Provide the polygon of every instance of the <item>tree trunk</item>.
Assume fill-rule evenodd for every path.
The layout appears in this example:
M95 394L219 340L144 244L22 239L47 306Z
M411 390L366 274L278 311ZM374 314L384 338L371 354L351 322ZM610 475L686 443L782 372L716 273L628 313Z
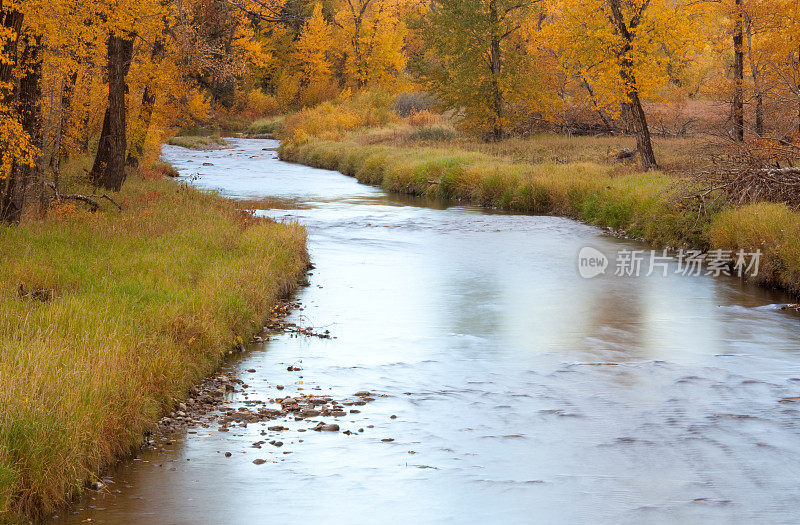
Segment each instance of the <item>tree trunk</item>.
M620 0L609 0L609 5L618 34L622 37L625 43L618 55L619 65L619 73L622 81L626 88L627 101L624 106L627 108L628 120L632 122L636 133L637 147L643 171L658 168L653 149L645 112L640 101L638 86L634 71L634 65L630 55L632 48L634 33L642 16L632 18L630 28L624 18ZM642 9L646 8L646 4Z
M154 109L156 100L156 93L152 86L153 79L151 77L145 87L142 97L139 114L134 127L134 131L126 162L128 166L137 167L144 153L144 148ZM155 67L159 64L163 56L165 49L162 40L157 40L154 44L151 56L151 62Z
M97 154L91 173L91 178L94 184L113 191L119 191L125 180L125 156L127 148L126 106L125 96L127 89L126 78L132 58L133 50L133 40L130 36L122 37L112 33L108 40L108 107L106 111Z
M490 46L490 59L492 110L494 114L494 120L492 132L492 138L496 141L502 140L504 133L504 103L502 90L500 84L500 78L502 71L502 58L500 41L501 37L500 32L500 23L498 10L496 4L496 0L491 0L489 6L490 27L492 32Z
M735 0L736 12L734 13L735 23L733 38L734 56L734 88L732 106L732 113L734 129L734 139L740 142L744 140L744 108L743 95L744 65L743 36L744 28L742 6L742 0Z
M763 111L763 95L761 85L761 80L758 66L753 53L752 44L752 22L749 16L745 16L745 21L747 44L747 51L750 64L751 74L753 81L755 100L755 131L758 136L763 136L764 132Z
M24 47L20 61L24 73L20 80L19 94L17 103L20 119L24 132L28 135L31 145L36 148L41 157L43 153L42 106L42 88L41 84L42 74L42 57L41 36L24 35ZM33 187L39 177L41 165L38 161L30 165L15 163L13 170L17 172L18 192L14 197L15 203L15 210L19 214L14 220L19 220L25 205L28 189ZM44 188L40 183L38 191L43 192Z
M0 91L0 105L5 109L0 118L11 118L9 114L4 112L10 110L15 93L13 87L9 88L5 86L13 86L14 74L17 58L18 44L24 15L18 11L4 9L2 0L0 0L0 19L4 31L11 33L2 50L2 54L7 59L0 63L0 82L4 88ZM7 222L15 222L19 219L21 210L16 209L15 205L18 201L19 188L18 172L14 169L13 162L1 162L0 165L7 164L12 167L5 172L0 172L0 221ZM5 153L4 148L0 148L0 161Z
M637 144L637 148L643 170L647 171L658 168L654 152L652 145L650 132L645 113L637 90L631 90L627 93L630 100L628 104L628 111L636 133Z
M57 192L59 188L59 182L60 166L62 159L67 158L67 153L66 142L63 137L64 132L68 127L72 112L72 100L74 93L77 80L77 72L74 72L65 78L64 83L62 87L60 101L60 111L51 160L51 167L53 171L54 183Z

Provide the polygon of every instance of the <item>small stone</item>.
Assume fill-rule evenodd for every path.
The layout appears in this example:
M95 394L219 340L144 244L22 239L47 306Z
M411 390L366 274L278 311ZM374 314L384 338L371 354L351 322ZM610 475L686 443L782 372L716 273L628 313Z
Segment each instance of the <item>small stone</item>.
M330 431L334 432L339 431L340 428L338 424L323 424L321 423L314 428L314 430L321 431Z
M266 461L266 460L260 458L253 460L253 462L252 463L256 465L261 465L267 462Z
M276 386L277 390L283 390L284 388L284 386L282 385L278 385Z
M228 458L232 456L232 453L230 452L225 452L225 454L224 454L226 458Z
M391 414L390 419L397 419L397 416L396 415L392 415Z
M247 372L250 373L255 373L256 371L256 369L248 369Z
M380 441L384 442L390 442L394 441L394 438L385 438Z
M280 441L275 441L270 443L276 447L282 447L284 443Z
M355 393L355 396L362 397L369 396L372 394L368 391L359 391Z
M360 413L361 411L356 409L352 409L351 408L350 413L355 414Z

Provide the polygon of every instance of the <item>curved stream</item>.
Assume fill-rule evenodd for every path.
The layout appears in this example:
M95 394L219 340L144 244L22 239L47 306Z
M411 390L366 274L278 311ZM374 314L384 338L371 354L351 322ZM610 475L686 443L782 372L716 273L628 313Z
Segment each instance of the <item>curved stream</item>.
M580 278L576 254L588 245L606 253L646 247L607 236L600 229L562 218L503 214L468 206L449 206L391 195L340 174L278 161L274 141L241 139L230 149L200 152L165 146L164 157L197 185L236 198L274 198L282 204L265 215L298 220L308 227L310 252L316 268L297 296L306 309L291 314L297 324L331 332L333 339L282 336L256 347L235 365L250 385L250 398L266 399L319 389L340 399L362 389L378 394L377 400L338 420L344 432L297 432L312 423L287 421L288 431L262 433L262 424L224 433L212 429L178 436L176 444L160 452L146 452L115 470L108 493L91 495L58 522L143 523L643 523L796 523L800 517L800 412L800 351L798 314L774 309L788 297L727 278L669 276ZM284 447L249 448L253 441L281 438ZM293 364L303 368L301 373L286 371Z

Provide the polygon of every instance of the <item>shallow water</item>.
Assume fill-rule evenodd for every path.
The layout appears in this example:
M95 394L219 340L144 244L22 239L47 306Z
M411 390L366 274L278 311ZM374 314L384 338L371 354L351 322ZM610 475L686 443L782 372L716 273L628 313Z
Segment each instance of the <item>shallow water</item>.
M341 398L365 389L384 396L339 420L342 430L366 428L363 434L296 432L310 423L286 421L289 431L267 433L284 441L283 448L250 449L264 427L259 424L223 434L211 429L183 435L165 453L147 452L115 469L108 494L92 494L57 522L148 523L340 523L554 523L797 522L800 517L800 405L785 398L800 396L800 316L773 308L789 298L730 278L670 276L580 278L576 254L586 245L606 253L646 247L605 235L601 230L562 218L504 214L389 195L338 173L279 162L272 151L275 141L236 140L234 149L198 153L167 145L163 155L193 184L234 197L279 199L283 208L264 212L268 217L297 219L307 226L314 272L298 295L306 309L292 316L300 324L330 331L335 339L283 337L256 347L236 365L250 386L250 399L286 395L315 388ZM304 368L299 374L286 369L291 363ZM256 457L275 462L253 465Z

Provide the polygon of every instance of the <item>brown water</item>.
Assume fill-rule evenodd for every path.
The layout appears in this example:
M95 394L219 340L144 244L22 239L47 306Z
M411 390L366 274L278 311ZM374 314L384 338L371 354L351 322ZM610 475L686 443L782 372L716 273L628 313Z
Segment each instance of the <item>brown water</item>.
M306 309L293 315L299 324L330 330L335 339L283 337L255 348L236 366L250 385L252 401L314 389L342 398L366 389L385 396L338 420L343 430L366 429L360 434L297 432L311 423L288 421L289 431L267 433L266 439L282 439L284 447L249 448L265 427L257 424L223 434L213 428L183 435L165 452L146 452L112 472L107 493L91 495L56 522L79 523L89 518L99 523L556 523L796 523L800 517L800 405L785 398L800 396L800 316L773 308L788 298L729 278L664 276L582 279L577 273L577 252L588 244L606 253L642 246L610 237L596 228L561 218L500 214L466 206L446 206L390 195L337 173L282 163L264 149L277 146L274 141L236 140L234 149L200 153L167 146L163 155L197 185L234 197L269 197L283 200L286 209L265 212L269 217L297 219L308 226L310 250L316 269L299 297ZM292 363L304 368L299 374L285 369ZM271 462L254 466L255 457Z

